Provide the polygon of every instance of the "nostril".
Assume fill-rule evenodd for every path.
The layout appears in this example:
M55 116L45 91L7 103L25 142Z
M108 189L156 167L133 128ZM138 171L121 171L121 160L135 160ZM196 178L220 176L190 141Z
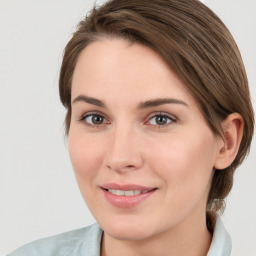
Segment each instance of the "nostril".
M106 165L107 168L111 170L120 171L129 170L136 169L136 166L132 165L116 166Z
M141 156L140 155L134 156L127 155L125 156L118 156L120 157L114 156L107 156L103 163L106 169L110 170L123 172L121 171L128 171L137 170L141 168L143 164L143 160Z

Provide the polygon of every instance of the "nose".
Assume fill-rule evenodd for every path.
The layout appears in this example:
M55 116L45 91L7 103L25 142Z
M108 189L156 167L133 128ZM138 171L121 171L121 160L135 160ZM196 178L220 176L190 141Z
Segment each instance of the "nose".
M126 128L127 129L119 128L121 129L116 128L116 129L112 131L111 135L108 140L109 142L107 146L107 153L105 157L105 164L108 169L118 172L124 172L133 170L137 170L141 168L144 162L139 139L138 136L134 130Z

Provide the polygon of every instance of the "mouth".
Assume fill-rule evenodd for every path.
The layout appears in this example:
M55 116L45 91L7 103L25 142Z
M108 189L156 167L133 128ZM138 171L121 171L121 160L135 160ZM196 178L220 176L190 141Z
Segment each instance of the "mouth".
M150 187L146 187L138 185L126 184L128 185L120 185L112 183L110 184L106 184L101 187L102 190L104 194L106 200L114 206L120 208L130 208L134 207L139 204L151 197L158 188Z
M105 190L114 195L119 196L133 196L147 193L151 191L156 189L155 187L154 189L144 190L127 190L111 189L105 189Z

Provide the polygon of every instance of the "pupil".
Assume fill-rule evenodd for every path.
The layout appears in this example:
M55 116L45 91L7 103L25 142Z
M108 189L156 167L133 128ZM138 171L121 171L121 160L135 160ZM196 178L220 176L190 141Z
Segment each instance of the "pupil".
M167 118L163 116L158 116L156 119L156 123L159 125L163 125L167 123Z
M92 122L95 124L102 124L103 120L104 119L100 116L96 115L94 115L92 119Z

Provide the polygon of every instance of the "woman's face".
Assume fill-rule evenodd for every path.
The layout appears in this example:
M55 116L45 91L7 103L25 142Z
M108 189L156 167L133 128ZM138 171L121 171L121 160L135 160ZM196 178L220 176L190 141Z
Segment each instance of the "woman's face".
M105 39L91 44L84 49L79 58L74 73L72 85L72 115L69 136L69 150L72 163L80 190L89 208L96 219L105 232L114 238L134 240L143 239L181 227L188 228L191 223L201 220L205 223L205 209L212 176L212 171L219 151L220 139L214 135L198 108L196 102L184 85L169 68L159 55L152 50L140 44L133 44L121 39Z

